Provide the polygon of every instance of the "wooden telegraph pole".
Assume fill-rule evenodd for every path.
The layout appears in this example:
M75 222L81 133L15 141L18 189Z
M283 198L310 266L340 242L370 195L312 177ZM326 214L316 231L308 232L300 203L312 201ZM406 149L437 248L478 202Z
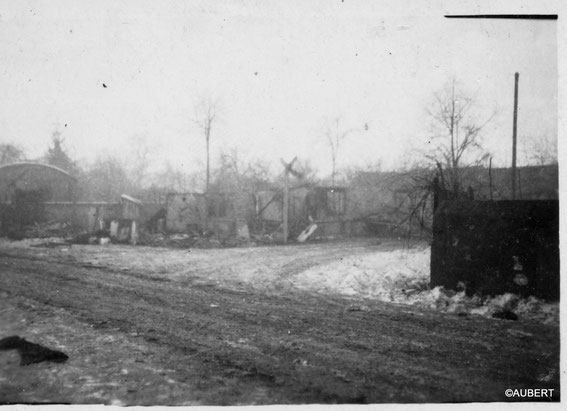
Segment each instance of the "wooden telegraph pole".
M516 168L517 136L517 121L518 99L518 90L519 74L517 71L515 74L514 105L513 120L513 142L512 165L512 199L516 199Z
M288 228L289 206L289 173L286 168L284 175L284 181L283 206L283 237L284 243L287 243L288 237Z
M289 230L288 224L289 216L289 175L290 173L300 178L303 175L292 169L293 165L297 159L295 156L291 162L287 163L282 159L281 160L284 167L284 183L282 219L283 229L283 237L284 243L287 243Z

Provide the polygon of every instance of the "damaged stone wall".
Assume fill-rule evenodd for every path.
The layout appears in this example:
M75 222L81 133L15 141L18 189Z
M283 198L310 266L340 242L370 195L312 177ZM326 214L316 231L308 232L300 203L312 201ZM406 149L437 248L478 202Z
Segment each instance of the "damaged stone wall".
M166 229L170 232L186 232L192 229L199 231L203 229L202 225L205 220L206 209L204 195L194 193L172 194L167 195L167 206Z
M213 192L206 195L199 193L173 193L167 195L167 203L166 228L168 232L179 233L201 232L208 230L225 237L236 234L237 222L242 220L249 224L255 216L255 199L251 193L241 192ZM207 222L208 226L204 227Z
M257 194L257 211L261 219L268 221L276 221L281 223L283 214L283 190L278 191L272 190L270 191L262 191ZM292 187L289 192L289 222L299 221L303 226L308 216L308 211L306 208L306 199L310 191L307 187Z
M559 203L554 200L541 201L443 201L435 212L433 223L433 240L431 250L431 287L443 286L452 290L465 286L467 294L497 295L509 292L524 296L531 295L548 300L559 300Z
M121 203L91 202L79 202L75 203L65 202L49 202L44 204L47 220L68 223L77 230L90 231L96 231L98 220L110 220L120 218L121 214Z

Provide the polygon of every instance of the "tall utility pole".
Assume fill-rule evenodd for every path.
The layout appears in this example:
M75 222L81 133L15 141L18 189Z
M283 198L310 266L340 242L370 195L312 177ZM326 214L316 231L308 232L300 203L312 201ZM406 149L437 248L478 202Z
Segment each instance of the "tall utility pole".
M287 243L288 237L288 228L289 206L289 172L286 170L284 174L284 181L285 181L283 197L283 214L282 218L283 228L283 239L284 243Z
M210 135L212 119L208 116L205 128L206 146L206 182L204 198L205 202L205 231L209 231L209 197L210 175Z
M207 194L209 190L210 180L210 136L211 126L212 120L208 120L206 126L205 130L206 140L206 187L205 191Z
M209 195L210 179L210 141L212 125L216 119L218 110L217 102L210 99L202 98L195 107L197 117L195 121L199 127L203 130L206 142L206 176L204 197L205 203L205 229L208 230Z
M296 177L301 178L303 175L292 168L298 157L294 157L294 159L290 163L286 163L282 158L281 161L284 168L284 180L283 203L282 217L283 235L283 240L286 244L288 240L289 229L288 225L289 215L289 174L291 173Z
M518 100L518 90L519 74L517 71L515 74L514 105L513 120L513 142L512 165L512 199L516 200L516 163L517 141L517 122Z

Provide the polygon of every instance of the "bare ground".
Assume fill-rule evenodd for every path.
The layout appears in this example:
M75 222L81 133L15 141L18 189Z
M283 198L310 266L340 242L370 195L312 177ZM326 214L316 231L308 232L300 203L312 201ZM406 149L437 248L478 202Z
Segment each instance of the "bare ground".
M144 247L110 246L16 247L6 242L0 244L0 338L16 334L68 354L70 358L65 364L43 363L20 367L16 352L0 351L0 403L96 403L130 405L257 404L506 401L505 388L554 388L554 400L559 399L559 328L530 321L509 321L445 313L407 306L299 289L293 285L292 277L299 272L346 257L399 248L397 241L372 244L365 242L318 244L299 246L211 250L174 250Z

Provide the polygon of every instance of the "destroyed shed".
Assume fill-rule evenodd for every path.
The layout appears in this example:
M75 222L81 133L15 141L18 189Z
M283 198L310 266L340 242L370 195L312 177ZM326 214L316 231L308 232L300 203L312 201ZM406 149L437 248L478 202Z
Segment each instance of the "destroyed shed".
M237 235L237 231L241 226L251 224L255 214L255 197L250 193L236 191L232 192L188 193L172 193L167 195L166 228L168 232L201 234L206 231L210 231L220 238L226 238Z
M314 187L308 194L306 199L307 213L318 226L318 235L326 236L330 236L350 234L351 230L347 225L346 214L347 210L346 206L347 192L345 187Z
M256 223L255 227L261 234L267 234L279 229L283 220L283 191L279 190L267 190L256 193ZM308 218L306 203L307 194L309 193L309 188L305 187L294 187L289 190L289 204L288 215L291 233L298 230L300 231L304 228Z
M291 235L297 235L313 222L317 225L316 236L330 236L351 234L350 223L347 219L347 191L345 187L300 186L289 189L289 208L288 215ZM277 229L281 226L283 219L283 192L275 190L257 192L256 198L257 224L263 234Z

